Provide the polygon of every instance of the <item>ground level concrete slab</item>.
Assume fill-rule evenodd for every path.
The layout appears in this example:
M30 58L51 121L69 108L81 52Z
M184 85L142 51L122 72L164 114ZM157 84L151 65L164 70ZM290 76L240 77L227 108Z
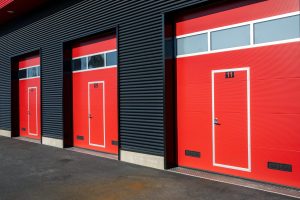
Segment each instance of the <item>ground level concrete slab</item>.
M0 137L0 200L12 200L16 199L29 200L60 200L64 199L81 200L191 200L269 200L294 199L288 197L252 189L202 179L160 170L152 169L118 161L94 156L66 150L8 138Z

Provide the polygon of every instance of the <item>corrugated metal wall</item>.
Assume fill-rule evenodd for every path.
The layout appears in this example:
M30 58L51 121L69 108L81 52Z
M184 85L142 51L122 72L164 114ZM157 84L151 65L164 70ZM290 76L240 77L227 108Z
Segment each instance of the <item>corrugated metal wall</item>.
M98 0L84 0L18 29L1 36L0 41L0 65L1 69L0 78L0 129L11 130L10 85L11 76L10 57L41 48L42 70L41 74L42 86L42 132L43 136L55 138L63 138L63 42L105 30L115 26L119 26L119 71L120 103L120 135L121 149L164 156L164 82L163 39L163 23L162 14L166 11L189 6L202 2L203 0L110 0L103 1Z

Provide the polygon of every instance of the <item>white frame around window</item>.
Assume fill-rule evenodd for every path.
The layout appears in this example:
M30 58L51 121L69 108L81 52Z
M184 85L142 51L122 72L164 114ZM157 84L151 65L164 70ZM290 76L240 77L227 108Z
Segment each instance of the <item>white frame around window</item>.
M39 70L39 76L37 76L26 78L28 77L28 72L29 71L26 71L26 75L27 77L25 78L18 79L20 80L18 81L23 80L27 80L31 79L40 78L40 73L41 75L40 69ZM35 66L31 66L19 69L19 71L23 70L27 69L25 70L32 68L39 67L40 68L41 66L39 65L33 65Z
M112 52L117 51L117 49L113 49L113 50L104 51L91 54L83 55L85 56L72 57L72 61L73 60L86 57L90 57L96 55L104 54Z
M287 17L295 16L300 14L300 11L295 11L297 12L293 12L275 16L264 18L259 19L231 25L220 27L215 28L187 34L176 36L176 39L207 33L208 35L208 51L202 52L193 53L189 54L177 55L176 58L186 57L193 56L208 54L222 52L230 51L235 50L251 48L270 45L287 43L294 42L299 42L300 38L298 38L283 40L271 42L262 43L258 44L254 44L254 24L257 23L269 21ZM245 26L243 25L250 25L250 45L237 47L223 49L215 50L211 50L211 32L233 28L241 26ZM175 40L175 45L177 46L176 44L177 40Z
M109 53L114 52L116 51L117 53L117 49L113 49L113 50L104 51L95 53L93 54L89 54L82 56L80 56L72 58L72 60L74 60L82 58L86 58L86 69L76 70L77 71L72 71L72 73L77 73L81 72L97 70L102 69L112 68L117 67L117 65L113 65L107 66L106 63L106 55ZM88 58L92 56L100 55L103 54L104 56L104 66L102 67L93 68L89 69L88 66Z

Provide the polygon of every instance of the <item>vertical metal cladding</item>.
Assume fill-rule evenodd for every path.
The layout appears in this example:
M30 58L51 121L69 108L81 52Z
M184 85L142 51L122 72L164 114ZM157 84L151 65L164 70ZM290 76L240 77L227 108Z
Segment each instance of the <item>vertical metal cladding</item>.
M164 156L164 72L163 49L163 28L162 13L171 10L182 8L200 3L205 0L198 0L166 1L162 0L140 1L133 0L103 1L84 0L73 4L58 11L33 22L16 30L9 30L6 34L0 33L0 64L1 68L0 79L0 129L11 130L10 109L10 69L11 71L10 60L13 56L39 48L41 49L42 131L42 135L47 137L63 139L63 43L78 38L106 30L118 25L119 65L119 75L120 135L121 149Z

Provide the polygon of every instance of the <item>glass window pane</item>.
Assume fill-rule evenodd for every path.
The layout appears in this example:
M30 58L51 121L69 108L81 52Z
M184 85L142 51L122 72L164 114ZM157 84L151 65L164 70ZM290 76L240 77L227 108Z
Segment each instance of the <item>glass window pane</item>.
M256 44L275 41L297 38L299 38L300 36L300 15L295 15L297 16L292 16L279 19L272 20L255 24L254 25L254 40Z
M207 33L204 34L196 35L177 39L177 55L182 55L186 54L195 53L201 52L208 51L208 44Z
M39 77L40 75L40 67L41 66L37 67L37 73Z
M104 54L99 54L101 55L95 55L88 58L88 67L89 69L93 68L104 67Z
M211 33L211 49L214 50L243 46L250 45L250 25L246 25L244 26L236 27L223 30L215 31Z
M117 52L115 51L113 52L107 53L106 56L106 66L110 66L117 65Z
M85 56L84 58L80 58L72 60L72 67L73 71L75 71L87 69L87 59Z
M19 79L27 78L27 70L25 69L20 69L19 72Z
M27 69L27 76L28 78L35 77L39 76L39 67L35 67Z

